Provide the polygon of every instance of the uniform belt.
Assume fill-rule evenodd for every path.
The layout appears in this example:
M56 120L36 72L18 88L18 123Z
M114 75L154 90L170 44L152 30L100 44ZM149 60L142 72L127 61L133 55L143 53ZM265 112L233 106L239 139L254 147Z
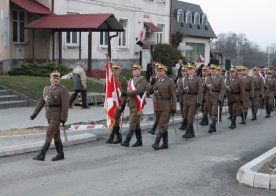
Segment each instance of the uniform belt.
M171 98L169 97L159 97L161 98L157 98L157 100L171 100Z
M61 107L61 104L48 104L50 105L46 105L49 107Z
M231 92L231 94L240 94L240 92Z
M256 88L258 89L254 89L255 91L260 90L260 88Z
M208 89L212 92L216 92L220 93L220 90L212 90Z
M245 90L245 92L250 92L250 90Z
M197 95L197 93L186 93L189 95Z

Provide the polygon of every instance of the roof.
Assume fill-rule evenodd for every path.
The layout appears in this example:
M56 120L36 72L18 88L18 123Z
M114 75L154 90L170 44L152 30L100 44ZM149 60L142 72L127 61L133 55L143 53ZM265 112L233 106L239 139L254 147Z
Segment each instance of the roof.
M194 19L194 13L196 12L200 13L201 18L204 13L199 5L190 3L188 3L176 0L173 0L173 3L172 10L174 14L173 18L172 27L172 33L174 33L178 31L184 34L184 36L196 37L205 38L216 38L216 35L213 30L207 18L207 25L205 26L201 25L203 24L197 25L193 24L195 23L190 24L186 24L186 23L182 26L181 27L177 21L177 12L180 8L181 9L183 10L185 19L186 19L185 14L188 10L189 11L191 12L193 16L192 19Z
M145 22L144 25L149 28L152 32L161 32L161 29L154 25L153 23L149 22Z
M22 8L31 13L46 14L52 14L52 13L49 8L48 8L34 0L9 0L13 3Z
M44 16L39 19L32 22L25 27L25 28L30 29L50 29L58 31L69 31L67 30L74 31L108 31L113 32L124 31L123 27L121 25L118 21L114 16L113 14L70 14L68 15L48 15Z

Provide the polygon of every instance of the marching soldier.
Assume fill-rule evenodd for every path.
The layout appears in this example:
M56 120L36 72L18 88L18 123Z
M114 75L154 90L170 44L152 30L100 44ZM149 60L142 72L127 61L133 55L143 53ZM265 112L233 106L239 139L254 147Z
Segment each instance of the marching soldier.
M122 137L121 137L119 121L120 121L121 115L123 112L125 108L126 104L126 96L121 96L121 107L115 109L115 123L113 127L110 135L108 141L107 139L106 143L114 144L117 144L122 142ZM124 94L126 93L128 83L126 78L122 76L120 76L121 72L121 65L115 64L112 67L113 72L117 79L120 86L121 93ZM115 134L116 134L116 140L114 141L113 142L114 138Z
M142 114L142 110L145 103L145 99L146 93L145 94L146 86L146 82L145 78L141 75L142 70L142 66L138 64L134 64L132 71L133 77L128 83L127 93L122 93L122 96L128 96L128 105L130 110L129 123L129 131L124 142L120 145L127 147L129 147L129 143L132 137L134 132L135 132L136 137L137 141L131 146L134 147L142 146L142 137L140 125L140 117Z
M243 82L243 85L245 89L245 93L244 102L241 112L241 116L242 120L241 124L246 124L246 120L249 106L250 105L250 101L252 102L254 95L254 85L253 78L247 75L248 70L247 67L243 66L240 69L241 75L242 76L240 76Z
M174 81L167 76L166 73L168 71L166 66L160 63L157 63L158 69L158 79L155 83L148 85L148 91L150 94L154 94L153 98L154 112L156 116L156 122L158 122L158 133L156 137L155 143L151 146L156 150L163 149L167 149L168 147L168 131L167 131L170 118L170 114L174 115L176 111L176 97ZM163 137L163 143L160 147L159 145L160 141Z
M183 89L183 81L187 78L188 74L187 71L187 67L183 66L182 65L181 72L182 77L178 78L177 81L177 86L176 88L177 94L179 101L180 109L182 117L182 122L180 127L178 128L181 130L185 130L187 127L187 121L184 116L183 109L183 105L185 101L185 91Z
M237 69L235 68L231 68L230 71L230 75L225 80L225 86L227 94L228 104L229 112L230 116L231 124L229 128L231 129L235 129L236 127L236 118L239 112L240 108L240 106L243 107L245 90L243 84L242 80L239 76L238 78Z
M223 81L224 84L225 79L225 75L223 74L225 74L223 69L219 64L217 67L217 75L221 77L222 77ZM223 121L222 120L222 110L224 105L225 95L225 89L224 92L224 96L222 102L219 106L219 122Z
M152 78L151 76L150 83L152 86L156 81L157 79L158 81L158 75L159 69L158 71L158 66L155 65L154 71L155 70L154 74L155 74ZM147 132L151 134L154 135L155 133L157 128L158 122L156 120L156 116L154 113L155 118L154 123L152 129ZM153 99L154 101L154 98Z
M268 70L266 74L267 74L267 78L265 79L264 88L265 89L264 94L264 101L266 109L267 116L266 114L265 118L270 118L270 116L272 109L274 103L273 102L274 96L275 98L276 88L276 82L274 78L273 80L273 74L271 70Z
M208 133L209 132L210 133L216 132L216 123L218 119L218 112L220 108L219 108L222 103L223 102L225 89L224 88L224 82L223 78L219 75L217 73L217 66L215 65L211 65L211 76L207 77L205 82L208 89L207 88L206 97L206 102L207 100L209 114L211 118L211 122Z
M36 107L33 113L30 117L31 120L34 120L44 106L45 106L46 116L49 125L46 131L46 140L40 152L37 156L33 158L35 160L44 161L46 153L50 146L52 139L54 138L57 155L51 161L56 161L64 159L64 155L62 142L60 136L60 131L59 126L61 122L64 125L67 120L68 115L69 103L69 95L67 90L64 86L60 84L60 72L55 71L50 74L50 79L51 85L44 87L43 94Z
M208 87L207 89L206 83L207 82L205 82L210 75L209 67L206 66L202 68L202 75L201 80L202 82L203 94L202 109L203 117L200 123L198 123L202 126L204 126L209 125L208 112L208 105L206 101L206 94Z
M259 69L258 67L254 67L253 72L254 75L252 77L254 84L254 97L252 101L252 119L250 120L256 120L257 118L257 113L258 109L260 106L260 102L263 98L264 94L264 79L260 76Z
M188 75L189 75L186 80L184 80L183 88L185 92L184 111L184 116L188 123L187 128L185 134L181 137L186 138L191 138L195 137L193 125L194 119L198 109L200 106L202 102L202 93L203 95L202 88L202 84L200 78L195 74L196 66L194 65L188 65Z

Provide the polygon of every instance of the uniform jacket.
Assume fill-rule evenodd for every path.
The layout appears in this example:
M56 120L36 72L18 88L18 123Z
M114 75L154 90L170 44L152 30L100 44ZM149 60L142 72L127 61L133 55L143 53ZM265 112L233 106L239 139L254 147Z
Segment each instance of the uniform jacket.
M266 78L265 81L264 85L265 91L265 96L269 96L274 97L276 94L276 80L272 78L270 79L271 78Z
M252 78L253 77L251 77L247 75L243 75L242 77L241 75L241 78L243 82L245 90L245 101L248 101L250 96L251 97L253 98L254 96L254 82Z
M192 105L199 103L197 104L202 104L203 92L202 87L202 83L200 78L194 74L193 76L186 76L188 77L184 80L183 81L183 88L185 92L185 103L183 104Z
M222 102L224 98L225 89L224 82L224 78L222 76L218 75L211 75L205 78L205 85L207 86L207 90L206 95L211 99L216 99L218 101Z
M118 81L120 84L122 89L120 90L123 92L127 92L128 82L126 78L122 76L118 76L117 79L118 77ZM125 97L121 98L122 104L122 105L126 105L126 102L127 100Z
M261 76L259 76L253 75L252 77L254 84L254 97L263 95L264 93L264 81Z
M149 84L147 87L147 89L150 94L154 94L153 98L153 102L154 110L157 111L168 111L175 110L176 108L176 91L174 81L166 76L163 77L158 79L154 85L153 86Z
M227 77L225 80L225 85L227 92L228 97L228 101L235 102L237 102L244 101L245 93L245 89L241 78L237 77L231 77L233 78Z
M146 81L144 77L142 76L137 76L139 77L135 77L128 81L128 87L127 91L128 99L128 105L130 109L137 108L138 104L135 98L136 95L138 95L142 98L143 95L146 89ZM134 85L136 89L137 90L129 91L130 88L131 80L134 80Z
M34 113L36 116L40 112L43 107L44 106L45 106L46 116L46 118L50 120L61 121L61 120L66 121L68 117L69 101L69 94L67 89L62 85L59 85L55 86L46 86L43 91L43 94L36 107Z

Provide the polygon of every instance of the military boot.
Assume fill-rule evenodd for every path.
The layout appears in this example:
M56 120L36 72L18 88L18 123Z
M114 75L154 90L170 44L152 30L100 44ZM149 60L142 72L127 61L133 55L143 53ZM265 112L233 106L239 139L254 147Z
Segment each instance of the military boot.
M231 125L228 127L231 129L235 129L236 127L236 116L235 116L233 117L232 117L231 121Z
M157 127L158 123L155 121L151 130L147 132L149 133L153 135L154 135Z
M187 139L195 137L194 131L193 128L193 123L189 123L187 127L186 132L182 137Z
M245 117L245 112L241 113L242 122L241 120L240 124L246 124Z
M162 137L163 139L163 144L158 148L161 149L168 149L169 148L168 143L168 131L165 131L165 132Z
M51 143L47 141L46 140L39 154L35 157L32 159L35 160L44 161L45 159L46 152L47 152L49 148Z
M120 127L118 126L117 125L115 129L116 139L113 143L113 144L117 144L122 142L122 137L120 131Z
M115 135L115 130L116 132L115 128L116 129L114 125L111 132L111 133L108 140L107 139L106 143L113 144L113 140Z
M270 118L271 110L270 111L270 106L266 106L266 110L267 116L266 114L265 118Z
M256 118L257 114L256 116L257 113L253 107L252 109L252 116L251 120L257 120L257 116Z
M152 144L152 148L155 150L159 150L160 149L159 146L160 141L162 137L162 135L159 131L156 136L156 139L154 144Z
M216 119L213 118L212 121L212 123L210 124L208 133L211 133L216 132Z
M124 142L120 144L123 146L128 147L129 147L129 143L133 135L134 131L134 129L129 129L129 131Z
M185 119L183 119L181 126L178 128L181 130L185 130L187 127L187 120Z
M135 133L137 141L131 146L134 147L142 146L142 140L141 129L139 128L140 129L135 129Z
M205 126L209 125L209 123L208 114L204 114L203 119L204 119L202 124L200 125Z
M57 154L56 156L52 158L52 162L53 161L63 160L64 158L63 146L61 140L57 141L55 141L55 145L57 153Z

